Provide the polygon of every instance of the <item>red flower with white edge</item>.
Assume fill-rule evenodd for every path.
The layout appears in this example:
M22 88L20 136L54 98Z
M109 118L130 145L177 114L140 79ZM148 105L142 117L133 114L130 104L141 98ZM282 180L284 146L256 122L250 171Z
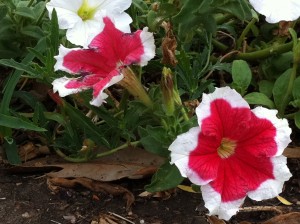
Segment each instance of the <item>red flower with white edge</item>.
M53 86L54 92L58 91L60 96L63 97L67 95L77 93L87 89L93 89L93 99L90 103L96 106L100 106L107 97L103 90L123 79L122 69L131 64L138 64L142 66L146 65L155 55L155 51L154 38L152 33L148 32L148 28L144 28L143 30L139 30L134 33L124 33L117 29L109 17L105 17L103 20L105 25L103 31L94 38L90 44L88 49L74 48L76 49L70 49L60 46L59 51L59 55L55 57L57 61L55 65L55 70L60 70L79 75L75 78L69 78L65 77L59 78L53 81Z
M291 130L286 119L279 119L276 117L277 111L259 107L251 110L247 102L234 90L228 87L222 88L217 88L212 94L203 94L202 101L196 110L199 126L191 129L186 133L179 135L169 148L171 152L171 162L177 166L182 176L189 178L194 184L201 185L202 195L206 206L210 212L210 215L218 215L221 219L229 220L238 210L247 195L253 200L262 200L272 198L278 195L282 191L283 183L292 176L286 164L286 157L282 156L283 151L291 141L290 138Z

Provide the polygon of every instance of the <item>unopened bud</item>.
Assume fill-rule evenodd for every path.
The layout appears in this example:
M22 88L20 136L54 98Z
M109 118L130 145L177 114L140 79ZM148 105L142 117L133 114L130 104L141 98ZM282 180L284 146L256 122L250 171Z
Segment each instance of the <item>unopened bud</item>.
M174 100L174 88L172 74L171 70L168 68L164 67L162 72L161 87L163 99L163 102L165 107L166 113L168 116L173 115L175 109Z

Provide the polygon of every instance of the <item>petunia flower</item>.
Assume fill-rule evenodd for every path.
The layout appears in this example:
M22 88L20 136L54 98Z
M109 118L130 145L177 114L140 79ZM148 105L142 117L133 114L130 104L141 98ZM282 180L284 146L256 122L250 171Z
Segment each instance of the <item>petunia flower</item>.
M129 25L132 21L131 17L126 13L124 11L130 7L132 0L62 0L52 0L45 5L48 10L50 19L53 9L55 9L57 13L59 27L62 29L67 29L66 37L71 43L85 47L87 47L93 38L103 30L104 26L103 17L108 16L113 19L116 27L120 30L124 32L130 32L130 27Z
M275 197L282 191L283 183L292 176L286 164L286 158L282 154L283 151L291 141L290 138L291 130L286 119L279 119L276 117L277 111L259 107L251 110L247 102L234 90L228 87L222 88L217 88L212 94L203 94L202 101L196 110L199 126L191 128L188 132L178 136L168 149L171 151L171 162L177 166L182 176L189 178L191 182L200 185L205 206L209 211L211 215L218 215L221 219L229 220L238 210L243 203L246 196L258 201Z
M254 8L257 12L265 16L268 23L276 23L282 21L293 21L299 18L300 16L300 1L298 0L250 0L250 3Z
M116 28L112 21L109 17L104 17L103 20L105 26L102 32L95 37L89 45L89 49L84 49L78 48L70 49L60 46L59 51L59 55L55 57L57 61L55 65L55 70L62 70L77 76L73 78L63 77L53 81L53 88L54 92L58 91L60 96L62 97L89 89L93 89L93 99L90 103L96 106L100 106L108 96L103 91L110 86L123 80L122 84L134 95L142 100L145 104L150 105L150 101L143 91L145 91L133 73L127 66L133 64L138 64L142 66L146 65L150 59L154 58L155 52L154 38L152 33L148 32L148 28L144 28L143 30L139 30L134 33L124 33Z

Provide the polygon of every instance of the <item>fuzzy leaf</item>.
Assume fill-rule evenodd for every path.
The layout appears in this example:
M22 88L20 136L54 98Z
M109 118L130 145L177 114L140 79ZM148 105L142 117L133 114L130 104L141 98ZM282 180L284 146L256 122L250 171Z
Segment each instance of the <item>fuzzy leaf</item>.
M234 60L232 66L232 74L233 84L238 88L239 92L243 95L246 90L250 84L252 77L252 73L250 68L246 61L242 60Z
M151 182L149 185L145 186L146 191L151 192L157 192L177 187L184 179L181 175L178 169L174 164L172 165L168 162L167 162L159 168L157 172L153 175Z
M275 106L272 100L269 99L265 94L258 92L253 92L244 96L244 99L250 104L256 105L260 105L265 106L271 109L273 109Z
M276 81L273 88L273 94L275 105L279 112L279 114L281 117L284 113L285 109L292 97L287 91L292 69L289 69L285 71Z

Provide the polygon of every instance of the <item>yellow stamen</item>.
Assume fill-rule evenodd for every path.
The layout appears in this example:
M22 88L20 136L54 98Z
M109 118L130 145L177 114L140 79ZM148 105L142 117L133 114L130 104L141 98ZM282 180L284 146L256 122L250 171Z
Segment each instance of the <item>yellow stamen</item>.
M223 159L225 159L229 157L234 154L236 146L236 142L234 142L234 141L227 138L223 138L220 145L217 150L218 155Z
M89 6L88 1L89 0L83 0L83 2L80 8L78 9L77 14L78 14L80 18L81 17L83 21L92 19L93 18L95 13L96 13L98 7L93 7Z

